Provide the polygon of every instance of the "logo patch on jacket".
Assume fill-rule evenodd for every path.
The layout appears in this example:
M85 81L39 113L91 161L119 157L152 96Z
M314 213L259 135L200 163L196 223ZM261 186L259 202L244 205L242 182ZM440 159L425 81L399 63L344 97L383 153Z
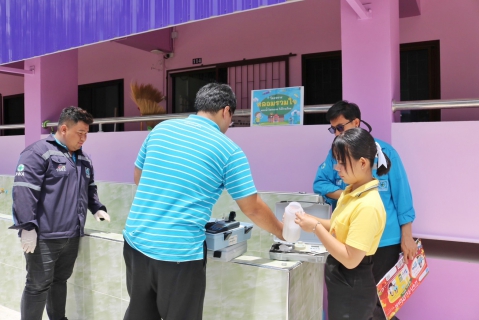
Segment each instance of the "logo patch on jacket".
M85 173L87 178L90 178L90 169L89 168L85 168Z
M341 186L342 182L343 182L342 179L338 179L337 181L336 179L336 184L337 186Z
M64 172L68 171L66 169L66 165L62 164L59 164L56 170L58 172Z
M324 163L320 166L322 170L323 169L326 167L326 163Z
M23 164L19 164L17 168L17 171L15 175L18 176L24 176L24 174L25 166Z
M378 191L388 191L389 187L388 180L379 180Z

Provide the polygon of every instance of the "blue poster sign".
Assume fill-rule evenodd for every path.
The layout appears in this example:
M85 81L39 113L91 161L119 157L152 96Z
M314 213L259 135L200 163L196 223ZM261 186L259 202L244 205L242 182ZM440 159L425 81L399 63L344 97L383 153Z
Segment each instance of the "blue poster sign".
M293 87L257 90L252 90L251 101L251 126L265 126L288 125L303 125L303 119L304 93L304 88L302 87Z

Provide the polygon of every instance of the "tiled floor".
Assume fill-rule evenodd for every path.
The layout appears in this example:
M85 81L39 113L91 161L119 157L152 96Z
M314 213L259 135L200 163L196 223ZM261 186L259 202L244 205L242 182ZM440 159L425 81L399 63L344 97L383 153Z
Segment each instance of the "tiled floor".
M12 310L0 305L0 320L20 320L20 313L16 311Z

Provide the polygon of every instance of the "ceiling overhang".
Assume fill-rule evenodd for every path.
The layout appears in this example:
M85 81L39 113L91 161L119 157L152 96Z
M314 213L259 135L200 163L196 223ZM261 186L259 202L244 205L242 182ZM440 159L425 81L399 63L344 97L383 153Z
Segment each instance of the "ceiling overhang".
M152 1L130 0L64 0L62 1L0 1L0 65L66 50L111 40L124 38L133 35L166 28L177 25L219 16L285 3L294 2L290 0L228 0L224 1L212 0L160 0ZM145 46L141 43L133 45ZM124 43L129 44L127 39Z
M401 18L405 18L415 16L417 16L421 14L420 5L420 0L399 0L399 17Z
M372 17L371 0L345 0L351 7L357 15L359 20L369 19ZM405 18L415 16L421 15L420 4L420 0L399 0L399 18Z

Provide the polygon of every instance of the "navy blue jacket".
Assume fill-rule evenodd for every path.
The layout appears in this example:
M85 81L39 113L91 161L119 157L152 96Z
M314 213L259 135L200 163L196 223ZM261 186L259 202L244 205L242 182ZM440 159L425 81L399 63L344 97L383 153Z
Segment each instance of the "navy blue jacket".
M66 148L57 143L54 136L50 134L48 138L40 140L27 147L21 154L15 175L12 194L13 198L13 211L14 225L11 229L25 229L29 230L33 228L37 230L39 239L47 239L70 238L84 235L84 227L88 208L94 214L100 209L107 211L98 199L97 188L94 182L94 172L91 160L79 149L75 153L77 159L75 163Z

